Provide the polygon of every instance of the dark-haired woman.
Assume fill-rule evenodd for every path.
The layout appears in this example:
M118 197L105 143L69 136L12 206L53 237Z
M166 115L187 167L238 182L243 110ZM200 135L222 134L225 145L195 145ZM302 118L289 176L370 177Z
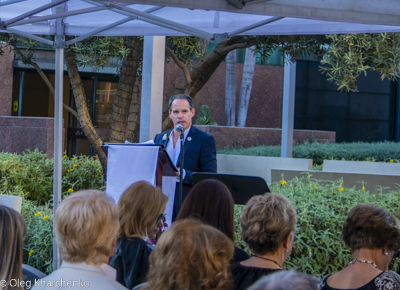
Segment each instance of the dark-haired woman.
M342 237L345 243L350 247L353 257L353 259L345 269L332 275L327 275L323 280L319 289L328 290L344 289L365 290L385 290L400 289L400 276L396 273L388 270L389 263L393 257L394 251L400 249L400 237L399 222L397 218L386 210L372 204L367 204L363 205L357 205L351 209L344 224L342 232Z
M225 185L225 184L217 180L207 179L196 184L189 193L182 206L176 219L179 220L189 218L196 218L207 224L217 228L233 241L234 241L234 204L230 191ZM234 252L233 262L241 261L249 258L249 256L246 252L236 246Z

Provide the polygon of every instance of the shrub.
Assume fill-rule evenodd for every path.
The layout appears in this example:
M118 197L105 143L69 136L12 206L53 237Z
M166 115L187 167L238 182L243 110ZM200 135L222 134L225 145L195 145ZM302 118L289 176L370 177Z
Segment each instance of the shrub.
M217 125L217 124L214 120L211 114L211 112L208 106L206 105L202 105L197 117L196 121L196 125Z
M24 243L24 251L23 262L47 274L51 273L53 268L52 252L53 250L53 210L51 204L41 205L38 206L35 201L28 200L24 200L21 212L25 220L27 227L27 234Z
M36 150L32 152L28 150L21 155L10 153L0 153L0 191L13 192L17 188L23 192L24 196L31 200L37 201L39 205L44 204L52 200L53 190L53 167L54 161L46 155ZM99 188L103 187L103 177L101 164L93 158L84 156L74 157L70 159L64 155L62 163L62 191L64 195L80 189Z
M400 218L400 190L393 191L384 194L381 189L371 193L364 190L357 190L343 187L341 180L335 181L323 181L323 183L308 176L290 181L272 184L271 192L283 194L292 201L297 211L299 232L295 236L292 253L284 265L286 269L296 268L300 271L322 278L325 274L337 272L347 266L351 259L350 251L341 238L341 231L348 212L354 205L362 203L373 203L390 211ZM251 254L247 246L243 241L240 235L240 214L244 206L235 205L235 233L236 245L244 249ZM398 258L391 266L391 270L399 270Z
M390 162L400 162L400 143L384 141L386 142L367 143L365 142L343 143L307 143L293 146L293 157L300 158L312 159L314 164L322 164L324 159L363 161ZM226 148L218 151L218 153L223 154L262 156L279 157L281 154L281 146L269 146L259 146L248 148Z
M53 221L53 210L52 206L53 188L53 160L37 150L32 152L28 151L21 155L9 153L0 153L0 194L19 196L23 197L21 213L25 220L27 227L27 233L24 243L24 251L23 262L45 273L52 273ZM90 157L83 156L68 158L64 155L62 163L62 193L64 197L72 192L82 189L87 189L94 188L99 189L103 187L103 177L101 163Z

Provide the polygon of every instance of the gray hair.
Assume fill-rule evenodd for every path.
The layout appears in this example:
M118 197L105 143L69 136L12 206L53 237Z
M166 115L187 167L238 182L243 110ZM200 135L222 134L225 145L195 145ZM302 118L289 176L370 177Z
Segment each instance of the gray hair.
M174 95L170 97L169 102L169 109L171 109L172 104L175 99L183 99L188 101L190 106L190 110L191 109L194 107L194 103L192 98L188 95L184 94L176 94L178 95Z
M314 277L301 273L294 271L279 271L275 273L267 276L265 276L252 285L248 290L309 290L318 290L318 285L319 281Z

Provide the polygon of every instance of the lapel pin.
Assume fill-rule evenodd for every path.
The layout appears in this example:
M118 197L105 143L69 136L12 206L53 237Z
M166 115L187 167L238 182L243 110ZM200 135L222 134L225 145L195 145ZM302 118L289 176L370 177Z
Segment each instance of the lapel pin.
M193 140L192 139L190 136L186 139L189 141Z
M168 137L166 132L163 136L162 141L163 141L167 140L167 136Z

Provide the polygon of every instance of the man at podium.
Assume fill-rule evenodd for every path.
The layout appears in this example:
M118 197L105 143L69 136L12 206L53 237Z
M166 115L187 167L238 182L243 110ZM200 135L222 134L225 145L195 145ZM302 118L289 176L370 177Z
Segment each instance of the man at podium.
M192 125L192 119L195 113L193 105L193 100L189 95L181 94L172 96L169 100L169 117L173 120L174 128L163 132L156 135L154 139L154 144L164 146L173 164L179 168L181 166L180 162L181 146L180 140L181 132L177 130L184 130L184 154L183 177L183 183L182 202L194 184L192 176L193 172L206 172L217 173L216 150L214 137L198 129ZM177 174L178 179L175 193L174 216L176 216L181 206L178 199L179 183L179 170Z

